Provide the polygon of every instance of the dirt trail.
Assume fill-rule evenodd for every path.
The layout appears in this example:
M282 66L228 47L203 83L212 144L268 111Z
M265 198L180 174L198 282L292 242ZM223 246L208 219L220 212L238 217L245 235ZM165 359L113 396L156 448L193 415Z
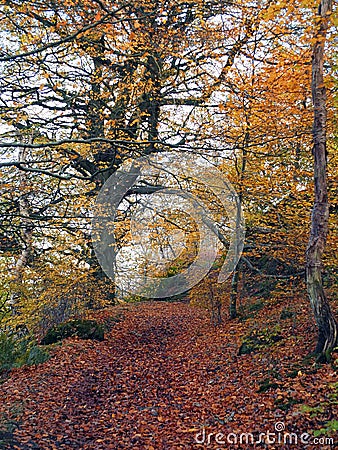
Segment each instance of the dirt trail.
M259 383L276 362L277 355L237 355L241 335L244 331L244 325L238 322L227 322L218 329L211 328L206 311L181 303L147 303L125 308L123 320L114 326L103 342L83 341L72 339L65 341L50 360L39 366L19 369L0 388L3 400L1 408L20 418L20 425L14 434L15 440L8 448L49 450L56 449L96 450L103 449L194 449L207 447L196 442L196 434L206 429L206 441L208 433L256 433L273 430L276 422L288 423L288 432L298 430L296 409L285 411L276 407L276 399L280 393L276 390L258 393ZM288 396L302 397L306 391L305 385L292 378L283 388ZM212 435L210 448L254 448L254 445L217 445ZM290 447L271 446L267 448L307 448L303 444ZM302 424L302 432L307 431L306 424ZM203 434L198 436L199 441L203 441ZM288 357L286 352L284 366Z

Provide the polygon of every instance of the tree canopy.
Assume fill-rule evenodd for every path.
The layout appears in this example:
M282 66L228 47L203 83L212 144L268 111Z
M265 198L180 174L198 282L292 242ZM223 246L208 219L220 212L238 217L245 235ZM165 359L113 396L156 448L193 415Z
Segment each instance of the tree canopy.
M149 158L158 171L139 179L125 194L116 217L116 254L131 246L130 220L138 207L149 208L160 189L185 189L188 185L209 211L207 224L222 245L215 266L219 266L227 251L228 225L226 212L210 189L201 187L183 173L177 174L182 154L216 166L235 188L246 219L246 238L238 275L247 274L250 291L255 283L268 283L287 292L304 287L305 259L313 197L312 129L314 112L311 87L313 49L323 20L327 20L323 79L327 93L326 147L328 155L328 188L330 204L329 234L323 276L330 293L337 281L337 192L335 181L337 158L334 123L334 100L336 93L336 69L333 49L336 36L332 21L323 16L317 2L298 0L276 2L271 0L247 2L189 0L137 1L83 0L26 2L3 0L0 7L1 51L0 111L2 194L0 231L4 296L9 292L11 305L18 313L14 320L33 327L70 317L79 308L100 307L116 299L116 286L104 274L96 258L90 233L94 202L101 188L111 175L125 170L141 157ZM189 219L172 212L151 230L152 216L147 216L152 246L167 251L175 243L167 236L183 230L186 239L184 252L179 246L168 264L160 267L149 263L147 271L172 275L190 264L196 255L199 234ZM235 277L231 288L224 286L221 295L225 304L230 291L237 296ZM198 296L202 287L195 287Z

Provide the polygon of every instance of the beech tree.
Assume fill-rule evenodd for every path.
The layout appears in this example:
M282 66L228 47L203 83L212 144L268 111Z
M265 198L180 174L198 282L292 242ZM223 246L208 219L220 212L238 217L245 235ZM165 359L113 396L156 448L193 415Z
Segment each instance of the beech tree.
M142 0L130 3L92 0L61 2L39 0L26 3L3 0L0 8L2 45L0 56L1 70L1 168L3 177L0 228L1 248L6 254L7 276L13 267L26 266L14 282L31 291L30 278L37 280L39 294L47 300L46 285L57 298L59 291L71 292L61 275L69 277L73 287L85 282L103 290L110 290L94 254L90 234L92 204L104 182L118 170L141 156L158 157L158 163L169 176L142 180L126 193L124 207L118 218L118 250L128 243L130 218L137 205L150 203L151 195L167 184L172 169L161 156L172 152L185 152L216 164L235 186L248 219L247 240L242 260L233 277L231 315L235 317L237 292L244 270L262 277L293 279L301 286L308 221L310 175L311 101L310 77L314 8L303 1L277 2L270 0L256 2L176 1L166 0L154 2ZM227 245L224 211L210 193L195 189L215 215L209 223L226 251ZM181 222L168 217L166 222L168 235ZM186 266L196 242L188 246L187 261L179 261L178 267ZM174 187L184 186L189 180L179 179ZM264 267L263 260L271 263L271 269Z
M72 2L68 4L38 1L31 5L4 1L1 11L1 26L4 42L0 57L3 70L1 108L3 158L1 164L4 176L9 181L18 171L24 173L32 188L24 194L32 200L28 218L19 207L21 195L17 196L12 182L3 186L7 219L3 240L11 251L7 236L14 233L19 248L26 252L25 232L26 224L30 220L31 250L30 266L53 260L54 265L60 254L73 259L80 258L96 272L97 266L91 252L88 224L91 202L106 179L126 161L141 156L179 149L205 155L220 153L226 149L226 145L218 149L212 144L213 137L204 132L202 124L198 123L204 111L212 111L219 107L213 96L227 80L227 75L236 59L246 47L255 30L254 26L271 2L264 4L261 9L218 2L140 2L115 4L108 2ZM127 195L147 195L154 191L154 187L142 184ZM26 154L25 161L17 159L22 148ZM19 135L30 135L30 141L21 141ZM62 238L56 239L55 229L62 230Z

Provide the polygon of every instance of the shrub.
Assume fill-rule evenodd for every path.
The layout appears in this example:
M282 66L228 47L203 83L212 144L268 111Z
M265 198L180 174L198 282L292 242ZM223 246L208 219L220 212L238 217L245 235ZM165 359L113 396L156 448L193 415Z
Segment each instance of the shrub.
M8 370L12 368L16 360L19 356L19 352L17 343L13 337L3 332L0 335L0 371L2 372Z
M1 331L0 336L0 375L5 373L14 367L20 367L25 364L32 365L36 365L44 362L49 359L50 356L48 352L37 345L34 339L29 336L23 338L19 338L15 335L12 335Z

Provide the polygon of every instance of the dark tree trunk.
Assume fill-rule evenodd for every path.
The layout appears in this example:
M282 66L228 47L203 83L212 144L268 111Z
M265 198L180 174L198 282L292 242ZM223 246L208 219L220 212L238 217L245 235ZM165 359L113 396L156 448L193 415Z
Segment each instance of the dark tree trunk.
M216 292L216 295L215 293L212 284L210 284L209 288L210 292L210 305L211 319L211 323L213 326L217 326L221 324L222 322L222 318L221 311L222 305L221 301ZM211 283L214 281L215 280L211 280Z
M327 114L326 103L326 89L324 85L323 69L325 41L329 22L329 18L332 8L332 0L321 0L319 11L320 16L319 29L313 51L312 62L312 93L314 109L313 137L314 175L314 191L315 195L311 221L311 229L307 252L306 269L308 293L318 329L318 341L315 351L320 361L327 361L331 350L337 345L338 327L323 288L322 279L322 259L325 249L328 231L329 206L327 188L327 160L326 137Z
M238 288L240 276L241 268L241 261L239 261L233 273L232 278L231 286L230 299L230 304L229 311L230 319L235 319L237 316L237 304Z

